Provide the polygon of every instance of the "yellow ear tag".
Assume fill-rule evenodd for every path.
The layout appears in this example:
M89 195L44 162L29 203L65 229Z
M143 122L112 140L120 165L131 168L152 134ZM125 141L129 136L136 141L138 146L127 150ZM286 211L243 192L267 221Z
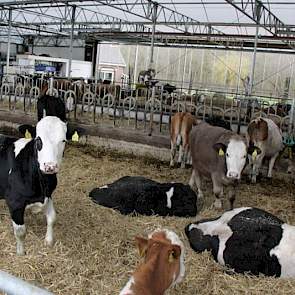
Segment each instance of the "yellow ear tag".
M77 132L76 130L72 136L72 141L77 142L79 141L79 136Z
M26 139L32 139L31 133L27 130L29 129L26 129L25 136Z
M256 160L257 154L258 156L257 150L256 148L252 154L252 159L255 160Z
M224 156L224 151L220 148L218 153L220 157L221 156Z

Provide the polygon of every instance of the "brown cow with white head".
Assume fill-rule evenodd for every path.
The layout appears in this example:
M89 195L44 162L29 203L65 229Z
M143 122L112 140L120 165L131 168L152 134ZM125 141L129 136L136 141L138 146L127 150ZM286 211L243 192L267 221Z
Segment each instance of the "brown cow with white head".
M144 262L139 265L123 289L121 290L120 295L163 295L168 288L182 281L185 273L184 258L184 246L177 234L172 231L166 230L156 230L148 236L148 239L140 237L135 238L140 255L140 256L144 258Z
M271 119L259 117L251 121L248 127L246 136L248 142L250 146L257 146L260 152L254 151L253 155L250 159L250 163L252 168L251 175L251 179L252 183L256 183L256 177L258 174L264 157L270 158L267 177L272 178L272 172L274 164L280 152L283 148L283 142L282 133L280 129Z
M223 194L223 190L224 186L230 186L230 205L232 210L235 197L235 189L236 185L240 179L247 159L247 153L252 153L253 149L259 150L259 148L253 146L250 150L247 145L246 139L230 130L227 130L221 127L213 126L203 122L192 128L190 139L192 158L192 174L189 183L191 187L196 183L198 190L198 197L203 198L203 192L201 186L201 177L210 177L213 183L213 191L216 198L214 205L218 208L222 208L222 204L220 198Z

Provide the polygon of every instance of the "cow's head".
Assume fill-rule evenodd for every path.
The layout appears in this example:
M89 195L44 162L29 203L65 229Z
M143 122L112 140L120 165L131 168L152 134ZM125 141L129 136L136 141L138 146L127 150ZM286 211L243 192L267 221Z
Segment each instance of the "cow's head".
M184 248L183 244L178 236L173 231L163 230L156 230L148 236L148 239L140 237L135 238L138 249L141 256L144 257L145 263L149 263L151 261L157 261L157 266L155 271L159 273L157 275L159 278L160 282L165 282L166 286L161 286L167 289L171 286L182 281L184 277L185 272L184 259Z
M78 141L79 141L79 138L83 135L85 135L86 131L84 128L74 126L74 125L70 123L66 123L67 127L66 138L67 140ZM35 138L36 136L36 127L32 125L27 124L23 124L18 127L18 130L21 135L22 136L26 138Z
M53 116L47 116L38 122L36 126L36 134L35 143L37 154L37 159L39 163L40 169L43 173L48 174L53 174L58 172L60 167L65 146L67 129L66 124L58 118Z
M262 152L258 147L252 146L247 148L246 140L240 136L236 135L232 135L232 136L225 138L219 142L214 144L213 147L220 157L224 157L226 165L226 177L233 180L238 180L241 178L241 174L245 166L247 159L247 154L251 154L255 153L258 154Z

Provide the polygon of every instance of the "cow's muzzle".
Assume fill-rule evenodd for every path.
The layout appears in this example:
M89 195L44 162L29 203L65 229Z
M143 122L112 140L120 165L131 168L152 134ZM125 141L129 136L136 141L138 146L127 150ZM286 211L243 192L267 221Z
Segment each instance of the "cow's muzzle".
M228 172L227 173L227 178L231 179L236 180L240 179L240 174L236 172L230 171Z
M58 171L59 169L57 164L52 162L47 162L49 163L44 163L43 172L46 174L53 174L58 173Z

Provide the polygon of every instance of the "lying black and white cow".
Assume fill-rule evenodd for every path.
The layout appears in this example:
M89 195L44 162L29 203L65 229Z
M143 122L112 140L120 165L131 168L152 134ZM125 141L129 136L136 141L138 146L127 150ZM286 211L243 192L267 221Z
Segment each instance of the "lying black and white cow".
M103 206L116 209L120 211L120 213L125 214L137 213L147 215L157 214L163 216L195 216L197 213L197 208L196 204L197 198L193 190L187 185L179 183L161 183L142 177L136 177L126 176L118 180L111 184L106 185L102 187L93 189L89 195L93 200L95 202Z
M9 208L17 244L17 254L22 255L25 253L24 246L24 240L26 233L26 228L24 222L24 213L26 208L34 205L44 209L47 221L47 229L45 241L49 246L53 245L53 225L56 215L51 197L52 193L56 187L57 183L57 179L56 174L59 170L65 145L67 128L65 123L58 118L51 116L47 116L37 123L36 130L36 139L30 139L22 138L14 142L7 142L0 147L0 197L4 197Z
M66 115L66 109L65 104L61 98L53 96L47 95L43 95L38 99L37 104L37 118L39 122L43 117L48 116L55 116L61 119L63 122L67 122ZM75 137L79 140L79 135L83 134L85 130L82 128L74 127L71 123L67 123L67 132L66 139L74 139ZM24 124L19 126L18 130L21 134L27 138L32 137L33 139L36 135L36 127L28 124ZM75 134L74 138L71 137Z
M202 220L188 225L185 230L191 246L197 252L201 252L207 250L211 251L215 260L221 264L229 266L239 273L250 272L255 275L261 273L270 276L285 277L295 277L295 227L287 224L278 218L269 213L257 208L243 207L226 212L218 218Z

